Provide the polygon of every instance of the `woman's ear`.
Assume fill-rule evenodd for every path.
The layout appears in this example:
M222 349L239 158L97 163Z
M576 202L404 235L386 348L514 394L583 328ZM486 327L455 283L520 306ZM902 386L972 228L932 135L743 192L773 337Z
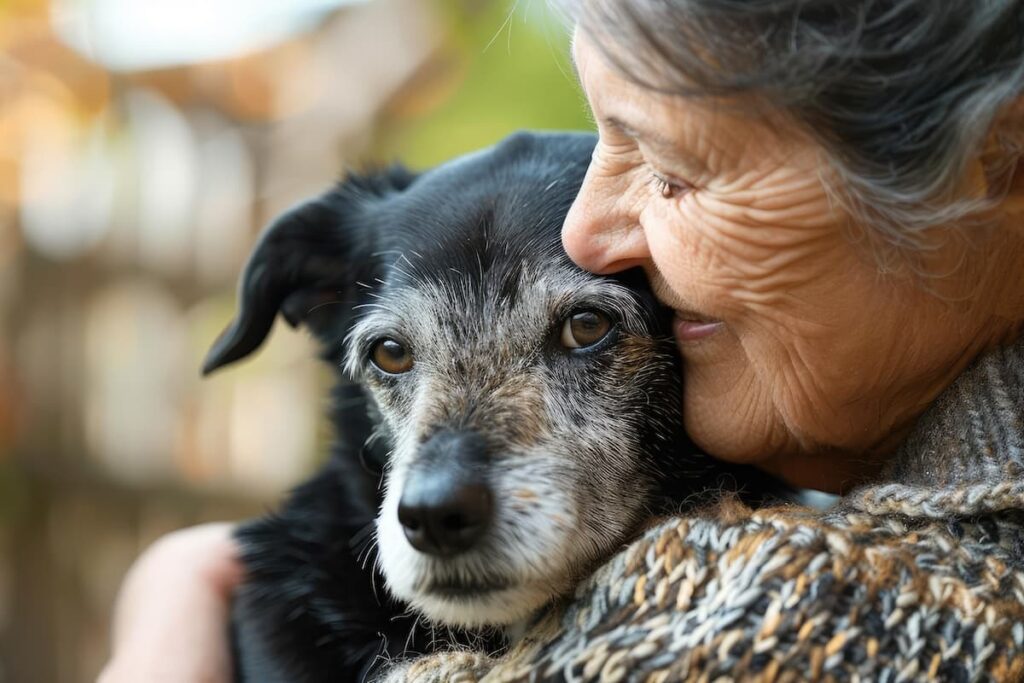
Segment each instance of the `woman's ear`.
M308 321L318 308L329 303L352 303L355 283L373 251L374 230L367 229L367 216L375 205L388 196L405 189L415 177L407 171L397 167L376 174L350 177L330 191L290 210L275 220L263 233L245 266L238 288L238 310L235 318L213 344L202 366L203 375L247 356L261 345L268 334L278 313L293 327Z

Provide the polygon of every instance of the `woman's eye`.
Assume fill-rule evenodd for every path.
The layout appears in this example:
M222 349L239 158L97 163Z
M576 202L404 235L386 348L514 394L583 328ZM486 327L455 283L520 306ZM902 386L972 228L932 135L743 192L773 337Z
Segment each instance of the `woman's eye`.
M401 374L407 372L413 367L414 361L412 354L404 344L392 338L385 338L376 342L372 348L370 356L371 362L379 369L388 374Z
M611 320L604 314L590 309L573 313L564 321L561 334L561 344L570 349L578 349L594 345L606 336L612 328Z
M670 199L676 196L687 189L689 186L672 181L657 173L652 173L654 183L658 191L663 198Z

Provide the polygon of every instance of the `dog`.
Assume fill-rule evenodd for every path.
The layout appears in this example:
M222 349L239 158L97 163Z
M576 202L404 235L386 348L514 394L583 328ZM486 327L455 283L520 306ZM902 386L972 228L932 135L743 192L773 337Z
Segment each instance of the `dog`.
M651 515L676 512L742 480L754 496L758 480L699 455L682 428L680 363L670 331L670 313L658 304L639 269L608 277L588 273L571 263L560 244L560 228L586 173L596 140L590 134L518 133L493 146L416 175L400 167L350 177L322 195L282 215L263 235L241 275L238 315L213 346L203 367L206 374L249 355L264 341L277 315L312 332L337 375L330 414L337 434L330 460L312 480L296 489L277 513L242 526L237 533L248 578L236 594L233 618L239 681L363 681L384 661L458 643L493 649L541 608L571 592L577 581L626 542ZM438 640L436 626L449 627Z

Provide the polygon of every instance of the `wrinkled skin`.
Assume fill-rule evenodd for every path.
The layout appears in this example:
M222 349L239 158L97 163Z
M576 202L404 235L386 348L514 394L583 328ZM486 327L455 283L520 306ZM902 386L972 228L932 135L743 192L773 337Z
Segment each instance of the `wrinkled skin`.
M980 236L972 244L937 233L933 250L924 259L927 283L912 273L882 275L865 247L851 239L858 229L830 199L821 175L828 172L821 147L787 122L740 113L737 108L655 93L625 79L588 37L577 30L573 57L601 136L582 189L565 224L562 241L571 257L584 268L603 274L642 265L663 302L677 310L677 318L715 325L700 339L678 338L685 365L683 409L688 432L706 451L729 461L754 463L798 485L838 491L872 473L923 410L979 352L1016 334L1022 314L1015 292L1024 291L1013 263L1021 255L1020 238L1006 230Z

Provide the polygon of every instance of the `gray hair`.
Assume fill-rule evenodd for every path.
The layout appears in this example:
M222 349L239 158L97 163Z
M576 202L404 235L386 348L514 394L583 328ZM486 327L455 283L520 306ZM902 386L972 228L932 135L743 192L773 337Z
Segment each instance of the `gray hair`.
M996 120L1024 89L1024 3L1019 0L579 0L562 5L619 70L641 86L676 95L731 98L753 94L801 124L827 151L833 170L830 191L867 230L872 245L889 247L879 253L912 253L926 247L925 232L932 227L975 221L1000 198L1022 153L1019 135L990 135ZM984 151L989 192L985 198L962 191L968 170Z

